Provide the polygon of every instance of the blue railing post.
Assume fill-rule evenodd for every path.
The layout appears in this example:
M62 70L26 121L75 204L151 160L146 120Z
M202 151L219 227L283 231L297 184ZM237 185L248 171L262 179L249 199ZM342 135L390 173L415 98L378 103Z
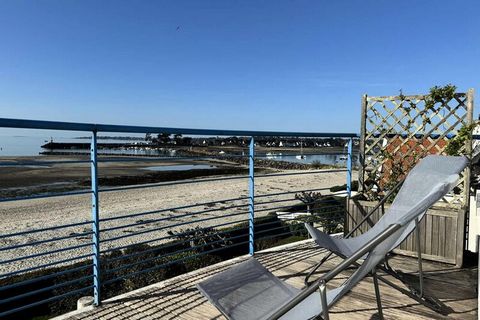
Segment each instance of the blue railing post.
M251 139L249 149L249 254L252 255L254 254L254 198L255 194L254 187L254 146L254 139L252 136Z
M351 193L352 173L352 154L353 144L353 140L354 139L350 138L348 143L347 160L347 175L346 180L347 178L346 185L347 197L349 198L351 197Z
M99 209L98 186L98 173L97 150L97 131L92 131L91 150L91 180L92 202L92 229L93 233L92 237L93 247L93 269L94 299L94 303L96 306L100 305L101 300L100 295L100 240L99 217Z

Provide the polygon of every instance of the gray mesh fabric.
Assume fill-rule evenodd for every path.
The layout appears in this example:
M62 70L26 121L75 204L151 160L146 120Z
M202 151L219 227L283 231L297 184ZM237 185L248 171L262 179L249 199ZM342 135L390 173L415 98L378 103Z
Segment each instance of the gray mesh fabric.
M416 216L420 221L428 208L446 194L444 194L437 198L432 193L433 188L439 187L447 182L449 190L453 188L458 179L458 174L464 170L468 163L465 157L442 156L436 155L429 155L421 160L409 173L390 208L374 226L366 232L356 237L341 239L343 238L335 239L308 225L306 227L319 246L326 248L335 253L345 257L349 256L370 240L374 238L384 230L391 224L400 223L408 218L413 208L422 207L425 203L429 204L424 211L421 212ZM415 220L409 220L409 224L395 243L392 244L391 250L398 246L415 229Z
M287 303L301 291L280 280L271 273L255 259L252 258L221 273L217 274L198 284L197 287L203 295L223 313L228 319L239 320L267 319L281 306ZM285 315L282 319L310 319L315 317L322 311L318 291L310 296ZM327 303L333 303L333 300L343 288L344 286L328 291Z
M353 239L344 239L349 240L365 241L359 246L361 246L387 228L390 224L401 224L401 228L374 248L368 255L363 263L347 281L343 284L342 288L333 299L331 303L334 303L347 292L380 263L382 262L386 254L401 243L415 227L414 220L423 216L428 208L448 193L456 184L458 180L460 172L467 166L468 162L465 157L456 157L436 156L432 155L425 158L413 169L409 173L400 191L388 211L371 230L378 232L374 236L364 237L365 233Z
M421 218L427 209L444 196L454 187L458 179L458 174L468 165L465 157L457 157L428 156L422 160L408 175L406 180L389 210L370 231L356 238L341 240L332 238L312 228L314 239L322 246L346 256L356 251L370 240L375 238L391 224L398 224L402 227L370 251L361 265L343 285L327 291L327 302L329 306L333 304L350 290L382 261L387 253L405 239L415 226L414 222L415 218ZM200 291L227 317L234 320L267 319L273 312L292 299L299 292L277 278L266 269L256 260L252 258L228 270L214 276L197 285ZM300 320L313 318L322 312L319 295L316 291L284 315L281 319L288 320Z
M259 319L266 319L281 305L292 299L299 291L280 280L272 274L255 259L250 259L208 279L196 285L198 289L226 316L230 319L242 320Z

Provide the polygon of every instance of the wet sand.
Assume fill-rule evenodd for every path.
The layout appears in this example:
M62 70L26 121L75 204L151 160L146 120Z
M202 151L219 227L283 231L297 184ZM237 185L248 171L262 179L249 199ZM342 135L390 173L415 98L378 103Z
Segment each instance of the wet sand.
M9 198L39 194L86 189L90 186L90 163L49 163L56 161L90 161L87 156L39 156L37 157L1 157L2 163L13 163L11 166L0 166L0 175L1 179L0 198ZM241 173L237 165L219 160L205 161L179 160L155 160L144 158L145 160L125 162L100 162L98 166L98 177L105 186L116 185L114 186L158 182L212 175ZM189 170L191 174L185 175L185 171L165 172L148 170L149 167L176 166L179 165L210 165L215 167L208 170ZM114 159L119 161L120 157L99 157L100 160ZM22 163L26 165L18 166L12 165ZM124 157L122 159L132 159Z

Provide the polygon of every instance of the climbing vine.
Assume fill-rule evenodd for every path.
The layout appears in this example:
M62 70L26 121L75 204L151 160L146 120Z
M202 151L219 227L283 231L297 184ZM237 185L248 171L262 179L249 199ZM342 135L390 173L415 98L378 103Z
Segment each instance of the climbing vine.
M461 155L461 150L467 141L471 140L474 128L480 123L476 122L475 122L469 125L465 125L460 129L455 137L449 141L449 142L445 149L445 153L448 155L456 156Z
M429 95L425 96L424 100L426 109L433 109L435 103L440 103L447 102L452 99L453 99L456 91L457 87L451 84L449 84L442 87L443 86L435 86L431 88L430 87L430 91Z

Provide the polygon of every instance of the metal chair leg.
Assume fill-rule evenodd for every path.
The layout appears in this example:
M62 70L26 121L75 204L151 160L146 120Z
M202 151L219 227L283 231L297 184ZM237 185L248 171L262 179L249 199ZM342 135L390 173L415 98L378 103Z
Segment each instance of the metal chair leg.
M421 247L420 235L419 223L418 218L415 219L416 240L416 242L418 259L419 277L419 296L423 298L424 292L424 286L423 279L424 281L423 274L422 262Z
M326 291L326 285L325 281L322 280L319 287L319 291L321 300L322 312L322 316L324 320L329 320L329 315L327 302Z
M378 282L377 274L375 268L372 272L373 280L375 291L377 306L378 310L378 314L381 320L383 320L384 319L383 314L383 310L381 300L380 292Z
M314 266L314 267L308 274L305 278L304 282L306 286L309 286L309 279L315 272L319 267L323 265L323 264L332 254L332 252L331 252L323 258L322 259L318 264Z
M443 315L447 315L452 312L449 308L440 301L431 297L425 298L427 297L419 297L417 293L405 289L401 287L387 279L382 276L377 276L377 278L389 286L397 290L421 304ZM381 269L398 280L403 281L397 274L386 269Z
M415 221L415 234L416 238L415 240L417 249L417 253L418 259L417 258L419 272L418 276L419 280L419 284L418 289L414 287L408 286L411 288L412 294L416 296L421 299L425 298L424 295L424 282L423 265L421 249L421 243L420 239L421 235L419 227L418 217ZM405 279L398 274L396 270L391 267L388 263L388 255L385 261L383 270L389 274L393 276L405 284Z
M391 258L390 254L387 254L385 257L385 259L383 263L385 269L392 270L394 269L390 266L389 262L390 256Z

